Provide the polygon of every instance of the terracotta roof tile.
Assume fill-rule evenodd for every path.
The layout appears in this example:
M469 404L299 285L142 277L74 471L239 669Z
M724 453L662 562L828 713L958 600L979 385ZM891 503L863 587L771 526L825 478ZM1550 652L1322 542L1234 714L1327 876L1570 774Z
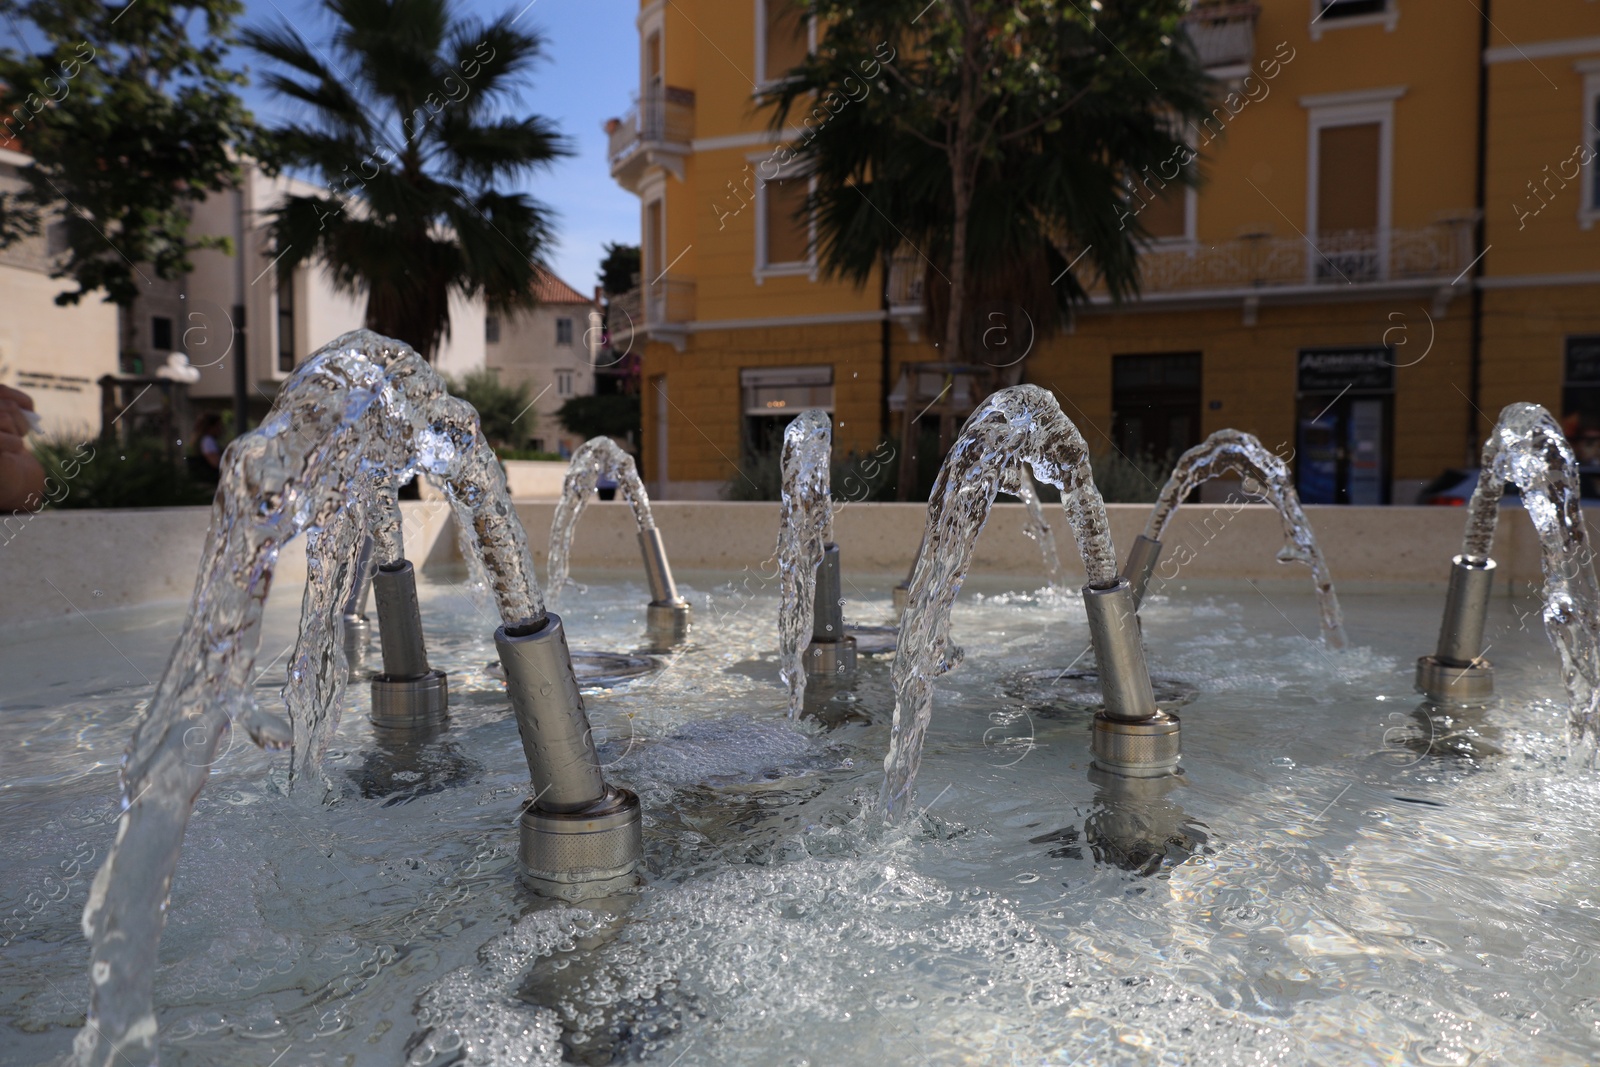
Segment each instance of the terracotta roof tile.
M537 273L533 287L536 298L541 304L576 304L591 305L593 301L579 292L548 270L543 268L536 268Z

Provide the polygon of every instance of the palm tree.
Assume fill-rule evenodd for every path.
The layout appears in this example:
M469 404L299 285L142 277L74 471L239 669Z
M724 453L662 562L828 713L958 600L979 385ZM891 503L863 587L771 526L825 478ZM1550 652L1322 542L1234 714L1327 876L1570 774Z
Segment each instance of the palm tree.
M483 297L492 311L504 312L533 303L535 271L551 235L550 210L524 193L504 190L505 184L571 153L551 123L540 116L509 117L501 105L519 89L545 44L539 35L515 28L516 16L505 14L489 23L460 15L448 0L322 0L335 25L326 47L309 43L288 23L244 33L245 44L281 67L264 80L272 91L304 106L306 117L269 131L263 156L273 166L315 173L329 187L323 194L288 196L269 218L279 268L320 258L342 291L367 295L366 322L371 329L407 342L429 360L450 328L450 294Z
M863 285L899 248L914 251L925 271L924 299L929 331L952 363L977 354L981 310L1000 304L1025 311L1040 337L1060 328L1097 273L1115 300L1138 292L1139 208L1171 183L1175 194L1198 179L1182 130L1203 114L1211 85L1182 35L1187 0L1112 0L1066 4L1042 0L789 0L821 26L816 51L759 97L777 132L803 131L760 166L760 178L808 177L816 183L804 209L815 218L818 263L827 274Z

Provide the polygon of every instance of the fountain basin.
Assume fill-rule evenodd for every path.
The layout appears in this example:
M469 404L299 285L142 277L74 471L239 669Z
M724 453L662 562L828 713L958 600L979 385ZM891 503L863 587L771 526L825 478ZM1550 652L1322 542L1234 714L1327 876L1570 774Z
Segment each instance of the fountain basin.
M1089 770L1089 712L1043 718L1004 691L1005 680L1042 662L1069 661L1088 640L1081 602L988 576L970 578L952 619L966 662L942 679L911 821L889 830L863 815L860 798L876 793L890 712L886 665L863 659L854 693L862 718L830 731L785 721L783 688L733 668L770 652L775 589L746 591L741 572L684 572L685 593L702 605L703 647L634 684L587 698L606 779L641 796L647 876L636 892L587 908L541 903L517 884L515 819L528 783L503 684L485 674L492 637L456 572L434 566L419 576L431 661L452 678L451 728L419 746L386 747L366 722L366 687L353 686L327 766L333 804L276 795L285 757L226 740L195 814L174 884L156 991L165 1064L292 1061L554 1064L571 1048L689 1062L776 1062L801 1052L814 1062L986 1062L1084 1055L1084 1063L1148 1063L1152 1048L1179 1062L1595 1062L1600 1004L1599 925L1587 903L1600 872L1590 833L1600 802L1593 779L1564 772L1555 656L1538 627L1520 625L1530 602L1499 596L1490 607L1501 701L1450 730L1496 731L1500 756L1474 756L1417 721L1410 652L1439 619L1437 588L1345 593L1352 649L1332 654L1315 645L1316 604L1296 573L1282 587L1200 583L1149 599L1142 613L1152 672L1193 682L1181 774L1168 785L1126 788ZM35 1063L64 1053L81 1018L87 950L76 927L92 874L114 833L115 771L135 707L164 662L183 608L170 602L6 628L4 718L7 953L0 954L0 987L14 992L0 1063ZM566 616L575 641L624 646L641 632L644 588L631 558L619 576L587 570L582 610ZM268 607L262 662L292 642L298 597L282 588ZM893 570L856 593L852 612L888 611ZM282 661L257 683L257 700L274 700Z

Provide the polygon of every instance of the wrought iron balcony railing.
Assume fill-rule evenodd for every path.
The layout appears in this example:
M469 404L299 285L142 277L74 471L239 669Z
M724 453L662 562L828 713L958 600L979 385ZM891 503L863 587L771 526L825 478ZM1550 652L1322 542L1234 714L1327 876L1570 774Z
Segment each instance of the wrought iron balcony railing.
M1152 245L1139 258L1143 295L1256 290L1288 287L1370 285L1440 281L1447 284L1471 263L1473 255L1473 227L1471 218L1457 218L1418 229L1396 229L1323 234L1314 238L1252 235L1210 245Z
M694 136L695 96L693 90L667 86L648 91L609 134L609 161L614 175L642 152L653 147L674 147L685 150Z
M695 284L692 279L664 278L652 283L643 285L612 298L608 318L608 334L613 346L633 334L648 329L654 330L693 321L695 312Z
M1253 62L1256 26L1261 7L1255 3L1207 3L1198 5L1184 18L1184 28L1203 66L1208 69L1235 66L1248 66Z

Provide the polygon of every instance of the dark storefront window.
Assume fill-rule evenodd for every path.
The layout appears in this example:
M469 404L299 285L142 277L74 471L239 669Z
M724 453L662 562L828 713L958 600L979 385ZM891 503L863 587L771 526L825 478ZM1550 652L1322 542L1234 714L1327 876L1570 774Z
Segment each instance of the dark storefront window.
M1123 355L1113 356L1113 389L1114 437L1118 449L1129 458L1143 457L1168 462L1200 441L1201 399L1201 356L1198 352L1177 354Z
M1302 349L1297 356L1297 435L1295 469L1297 491L1303 503L1368 505L1389 504L1391 491L1394 367L1392 350L1385 346Z
M817 408L833 412L833 368L828 366L745 369L741 371L744 455L746 459L763 454L777 454L781 449L784 429L800 411Z
M1590 495L1600 488L1600 335L1570 336L1566 342L1561 414L1563 427L1575 451L1580 468L1584 473L1584 494Z

